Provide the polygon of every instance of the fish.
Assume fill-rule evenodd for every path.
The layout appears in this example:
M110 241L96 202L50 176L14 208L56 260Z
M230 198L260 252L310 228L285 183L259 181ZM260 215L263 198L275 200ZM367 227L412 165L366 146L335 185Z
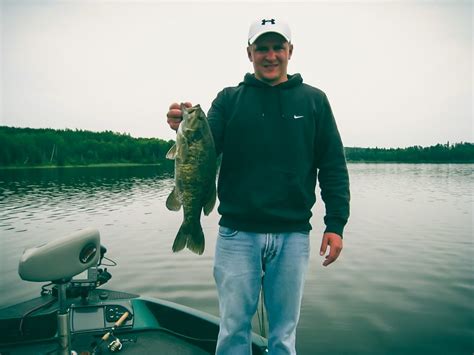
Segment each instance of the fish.
M166 208L171 211L179 211L183 207L184 218L174 241L172 248L173 252L181 251L186 247L193 252L200 255L205 251L205 239L201 224L201 213L207 216L212 212L216 202L216 150L211 130L206 116L199 104L189 108L181 103L180 108L184 115L177 131L176 142L166 154L166 158L175 160L175 169L174 176L175 184L166 201Z

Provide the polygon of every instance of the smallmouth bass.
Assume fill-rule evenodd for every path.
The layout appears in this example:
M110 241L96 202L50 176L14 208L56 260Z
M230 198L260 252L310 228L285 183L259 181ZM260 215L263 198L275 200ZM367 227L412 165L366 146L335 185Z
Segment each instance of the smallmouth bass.
M172 247L173 252L178 252L186 247L195 253L200 255L204 252L205 241L200 219L202 210L206 216L213 210L216 200L216 154L214 140L205 114L199 104L187 109L182 103L181 108L183 117L177 132L176 143L167 153L166 158L175 160L175 186L166 201L166 207L172 211L179 211L183 205L184 218Z

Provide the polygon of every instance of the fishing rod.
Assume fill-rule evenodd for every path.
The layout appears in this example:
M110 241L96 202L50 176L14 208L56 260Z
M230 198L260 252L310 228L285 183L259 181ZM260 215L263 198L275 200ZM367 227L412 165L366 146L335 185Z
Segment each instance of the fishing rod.
M122 344L119 339L114 336L114 332L128 317L130 312L126 311L115 323L111 329L103 336L102 337L98 344L94 347L91 353L92 355L96 354L97 349L106 341L113 335L115 338L108 346L111 351L114 352L121 350L122 346Z

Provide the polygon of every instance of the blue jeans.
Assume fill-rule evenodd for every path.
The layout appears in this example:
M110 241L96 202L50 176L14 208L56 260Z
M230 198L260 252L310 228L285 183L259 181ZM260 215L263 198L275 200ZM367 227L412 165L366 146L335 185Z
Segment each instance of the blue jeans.
M264 293L264 302L267 312L269 328L269 355L296 354L295 345L296 328L299 319L304 283L309 257L309 232L298 232L271 234L253 233L238 231L225 227L220 227L216 248L214 266L214 275L218 292L220 316L221 320L216 352L219 355L240 355L251 354L251 322L258 305L259 295L262 285Z

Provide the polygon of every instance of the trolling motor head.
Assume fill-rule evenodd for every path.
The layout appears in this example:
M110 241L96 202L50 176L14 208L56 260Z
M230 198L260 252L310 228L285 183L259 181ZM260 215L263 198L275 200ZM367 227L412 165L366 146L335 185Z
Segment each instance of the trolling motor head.
M40 282L51 281L58 285L58 298L59 302L58 321L58 339L59 349L58 353L62 355L71 355L70 345L71 341L70 319L69 309L66 303L67 296L66 292L67 286L72 278L90 268L98 265L99 260L101 256L100 235L97 229L86 229L67 236L62 238L56 239L38 247L25 250L20 260L18 273L23 280Z
M20 260L18 272L20 276L23 280L41 282L51 281L56 283L67 282L73 277L81 273L91 267L97 266L100 256L100 235L98 230L94 229L86 229L70 235L49 242L43 245L25 250Z

